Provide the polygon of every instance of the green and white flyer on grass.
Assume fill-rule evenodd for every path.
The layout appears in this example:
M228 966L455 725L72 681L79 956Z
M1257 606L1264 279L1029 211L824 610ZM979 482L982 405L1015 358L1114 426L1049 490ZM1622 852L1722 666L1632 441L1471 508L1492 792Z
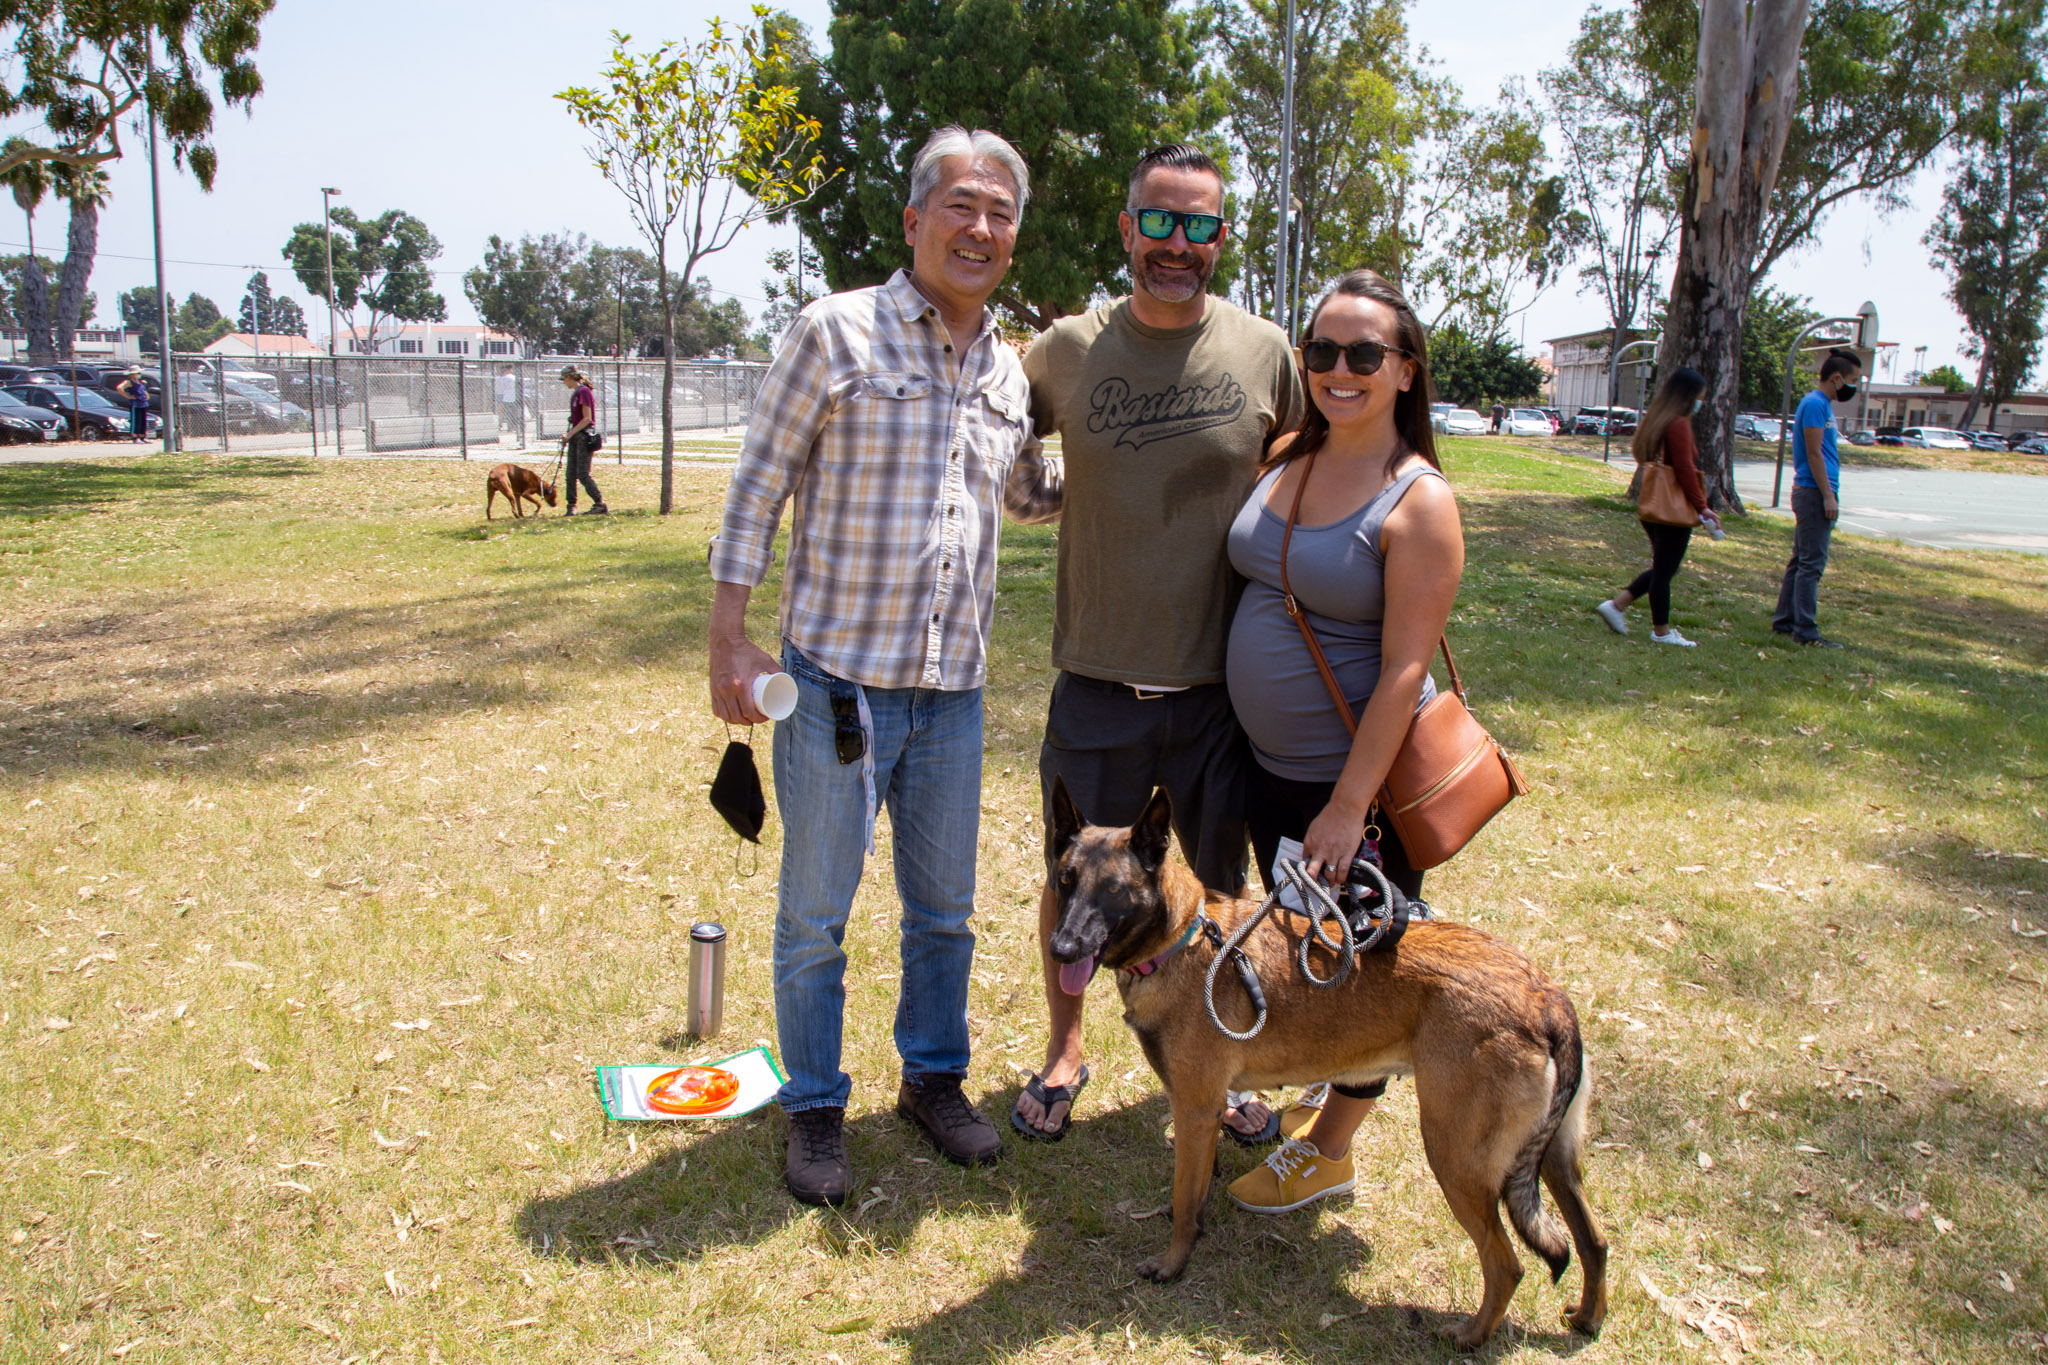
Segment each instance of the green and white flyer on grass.
M760 1046L724 1059L683 1065L673 1064L599 1066L595 1068L599 1098L609 1119L620 1121L697 1121L745 1116L771 1102L787 1078L766 1046Z

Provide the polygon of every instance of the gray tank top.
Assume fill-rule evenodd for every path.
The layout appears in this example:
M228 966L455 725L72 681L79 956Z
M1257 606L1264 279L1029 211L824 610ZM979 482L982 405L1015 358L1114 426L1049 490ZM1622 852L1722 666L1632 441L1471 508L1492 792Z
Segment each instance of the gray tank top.
M1352 742L1296 625L1286 612L1280 585L1280 554L1286 518L1265 505L1279 469L1262 477L1233 523L1227 542L1231 563L1248 582L1232 623L1227 660L1228 685L1234 708L1262 766L1281 777L1310 782L1331 782L1341 775ZM1323 526L1295 525L1288 567L1289 579L1356 717L1369 699L1380 677L1382 625L1385 612L1385 565L1378 545L1384 521L1418 478L1443 476L1425 465L1402 475L1353 514ZM1417 709L1436 695L1433 680L1426 678Z

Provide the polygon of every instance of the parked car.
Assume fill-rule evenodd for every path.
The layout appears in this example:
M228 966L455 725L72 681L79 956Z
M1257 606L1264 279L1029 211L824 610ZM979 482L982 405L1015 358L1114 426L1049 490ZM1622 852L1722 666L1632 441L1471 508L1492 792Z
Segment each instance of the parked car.
M0 444L39 443L59 440L67 432L63 419L43 408L31 405L5 391L0 391Z
M1906 427L1901 433L1901 443L1908 447L1932 449L1970 449L1970 443L1956 432L1942 427Z
M1956 433L1969 443L1972 449L2006 452L2011 448L2011 442L2006 435L1995 431L1978 429L1980 430L1960 430Z
M302 367L284 369L279 374L278 392L280 396L305 408L347 405L356 399L356 385L317 367L310 372Z
M2011 452L2032 455L2048 455L2048 433L2031 433L2012 446Z
M36 384L8 385L6 391L29 405L57 414L66 435L75 430L79 439L90 441L123 438L130 434L129 412L104 398L93 390L78 388L74 404L72 385L67 381L60 385ZM146 418L145 435L155 435L160 425L159 419L152 415Z
M193 373L179 373L178 417L182 431L190 436L220 436L225 425L230 431L247 431L255 428L256 410L253 401L232 391L228 392L228 415L225 424L222 416L221 395L212 383ZM150 368L142 370L142 377L149 387L151 412L160 418L162 413L161 380L157 369Z
M1903 444L1900 436L1901 428L1894 426L1881 426L1875 430L1875 445L1882 447L1896 447Z
M43 384L68 383L69 381L48 367L37 367L9 364L0 366L0 386L28 383Z
M1473 410L1461 408L1453 408L1433 420L1433 425L1438 432L1450 435L1487 435L1490 427L1489 420Z
M278 375L270 370L250 365L231 357L217 357L193 362L181 368L181 373L188 373L201 378L206 383L215 383L217 378L258 386L276 395L279 386Z
M1550 436L1555 434L1549 418L1540 410L1528 408L1516 408L1509 411L1503 423L1503 429L1507 434L1519 436Z
M252 406L252 425L255 430L276 432L305 430L311 425L308 411L297 404L281 398L272 391L228 377L223 384L229 395L248 399Z
M1861 429L1845 433L1844 438L1851 444L1859 446L1874 446L1877 441L1876 433L1868 429Z
M1553 407L1535 409L1546 416L1550 421L1552 433L1557 434L1564 430L1566 422L1565 416L1561 410Z
M1775 443L1780 437L1781 421L1777 418L1762 414L1742 413L1734 419L1732 430L1735 438Z

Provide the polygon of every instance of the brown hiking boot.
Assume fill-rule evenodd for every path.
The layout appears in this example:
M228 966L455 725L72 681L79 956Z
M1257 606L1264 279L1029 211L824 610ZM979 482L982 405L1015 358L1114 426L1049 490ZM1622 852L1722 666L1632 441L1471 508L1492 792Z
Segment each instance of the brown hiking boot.
M844 1108L822 1107L790 1114L785 1163L785 1180L792 1195L804 1204L840 1206L846 1202L851 1182L850 1164L844 1137Z
M903 1078L896 1108L899 1115L914 1120L943 1155L956 1164L969 1167L993 1162L1001 1151L1001 1142L995 1127L964 1098L959 1077L933 1076L918 1080Z

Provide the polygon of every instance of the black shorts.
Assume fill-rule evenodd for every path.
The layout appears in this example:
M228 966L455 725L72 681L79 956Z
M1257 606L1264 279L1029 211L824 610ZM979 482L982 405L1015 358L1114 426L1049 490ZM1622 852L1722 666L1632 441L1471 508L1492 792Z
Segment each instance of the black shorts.
M1172 804L1172 824L1187 862L1205 887L1233 893L1246 884L1248 865L1243 783L1252 760L1223 683L1199 685L1181 691L1141 696L1128 685L1062 671L1053 685L1040 761L1043 808L1047 831L1052 827L1051 792L1055 776L1063 779L1085 822L1118 827L1136 822L1156 787L1165 786Z

